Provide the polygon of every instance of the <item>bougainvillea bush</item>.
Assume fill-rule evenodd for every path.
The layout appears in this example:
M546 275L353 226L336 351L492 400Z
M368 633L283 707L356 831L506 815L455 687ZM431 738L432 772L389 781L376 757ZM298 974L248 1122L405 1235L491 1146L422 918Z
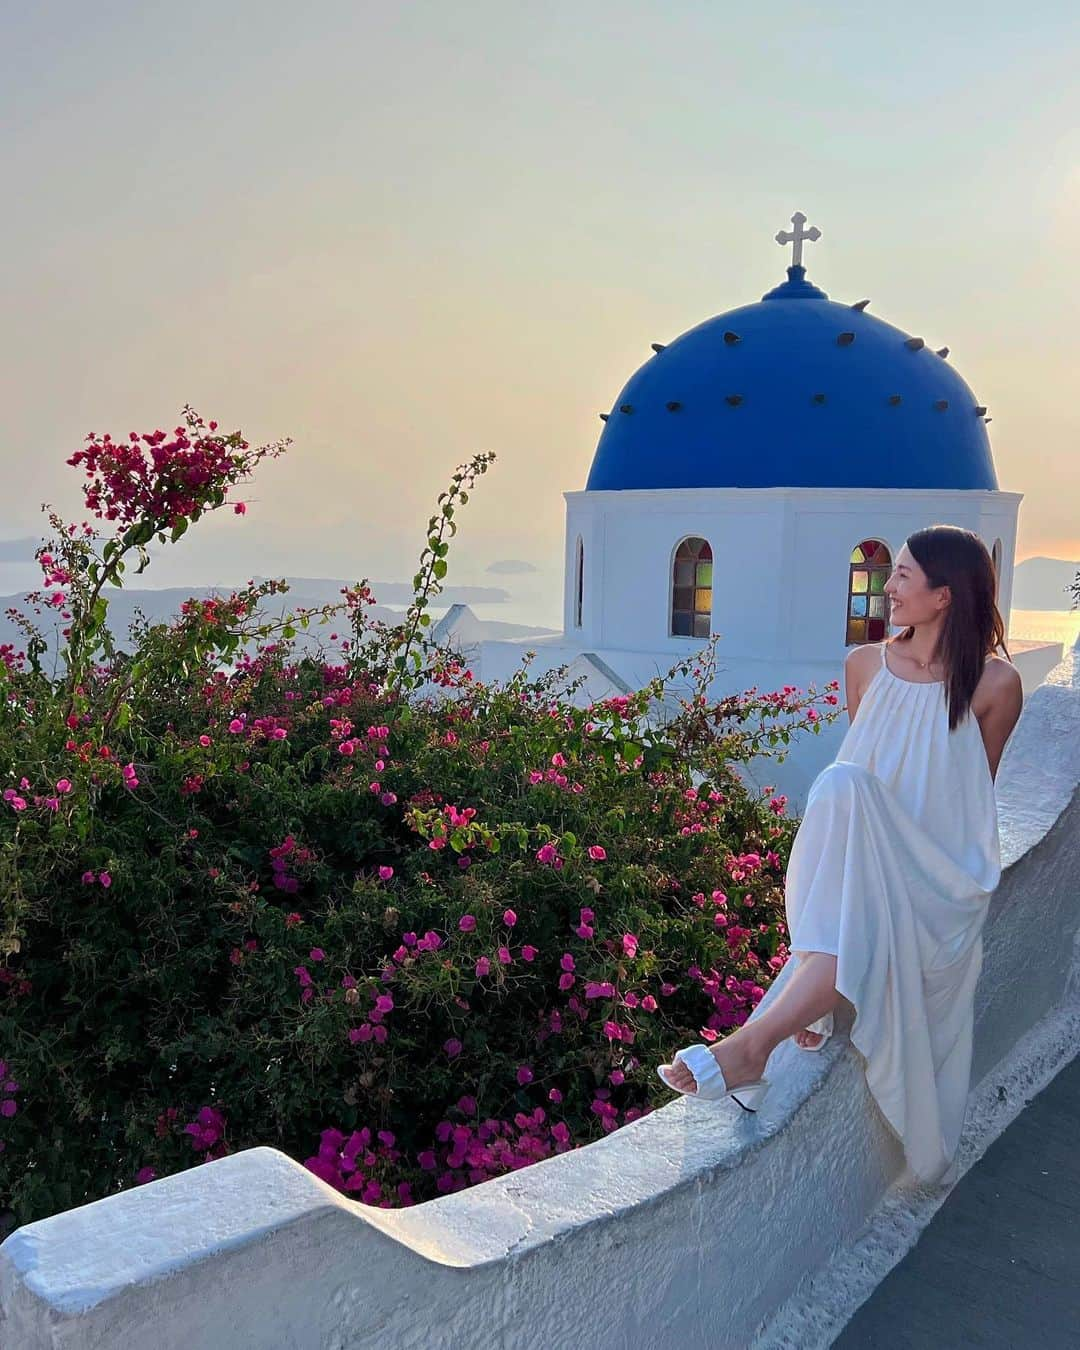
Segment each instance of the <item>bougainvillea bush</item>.
M363 581L344 591L339 605L265 621L259 602L285 587L273 581L184 606L175 622L110 633L107 596L151 541L175 541L212 509L244 510L230 495L287 442L256 449L186 409L184 426L116 442L95 436L69 461L84 471L89 522L72 527L50 512L54 536L38 550L45 581L20 619L26 649L0 651L0 1178L11 1221L24 1222L255 1144L276 1145L355 1198L380 1206L411 1205L583 1144L641 1116L667 1097L652 1068L688 1040L713 1040L744 1020L786 959L782 877L794 829L781 795L749 793L734 766L836 716L837 695L796 689L707 700L716 647L703 643L665 678L632 695L580 707L563 670L486 685L430 639L429 603L438 593L458 512L491 455L459 468L429 523L411 608L393 628L364 618L373 597ZM61 625L62 660L45 669L41 614ZM298 643L319 629L318 650Z

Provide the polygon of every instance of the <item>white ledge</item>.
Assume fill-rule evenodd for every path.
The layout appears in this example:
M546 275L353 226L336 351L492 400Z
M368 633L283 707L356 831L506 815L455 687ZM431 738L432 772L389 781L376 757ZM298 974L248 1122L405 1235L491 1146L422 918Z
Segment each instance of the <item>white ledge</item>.
M274 1149L254 1148L24 1227L0 1245L0 1344L21 1350L154 1346L156 1350L485 1347L670 1346L742 1350L801 1281L858 1232L902 1170L902 1153L868 1093L859 1057L841 1034L813 1057L785 1042L769 1062L774 1089L758 1114L679 1099L592 1144L454 1194L397 1211L352 1202ZM973 1085L1003 1061L1020 1037L1063 999L1080 916L1075 880L1080 866L1080 655L1075 647L1029 699L1001 763L997 789L1005 869L984 929L984 972L977 991ZM765 995L774 998L794 965L789 962Z

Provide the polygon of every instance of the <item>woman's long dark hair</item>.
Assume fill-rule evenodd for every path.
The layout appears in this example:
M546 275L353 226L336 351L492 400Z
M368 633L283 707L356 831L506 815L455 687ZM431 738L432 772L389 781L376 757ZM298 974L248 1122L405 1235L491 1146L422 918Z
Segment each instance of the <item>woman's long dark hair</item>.
M946 671L945 690L951 731L966 717L987 656L1001 649L1009 661L1004 623L995 601L995 572L991 557L979 536L969 529L938 523L908 536L906 546L925 574L929 588L949 585L951 595L937 647L930 660L940 661ZM893 639L897 642L909 641L915 633L911 625Z

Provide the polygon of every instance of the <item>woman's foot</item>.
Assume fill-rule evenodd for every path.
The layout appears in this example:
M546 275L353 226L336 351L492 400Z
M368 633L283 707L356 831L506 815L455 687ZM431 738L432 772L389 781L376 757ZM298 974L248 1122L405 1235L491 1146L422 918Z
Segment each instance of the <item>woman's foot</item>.
M762 1078L769 1056L769 1051L762 1052L753 1039L742 1032L737 1032L708 1048L712 1054L723 1074L728 1087L732 1088L758 1081ZM673 1086L684 1092L696 1092L697 1086L693 1075L680 1060L673 1064L661 1066Z
M822 1034L804 1029L795 1033L793 1038L798 1046L805 1048L814 1049L820 1044L823 1039Z

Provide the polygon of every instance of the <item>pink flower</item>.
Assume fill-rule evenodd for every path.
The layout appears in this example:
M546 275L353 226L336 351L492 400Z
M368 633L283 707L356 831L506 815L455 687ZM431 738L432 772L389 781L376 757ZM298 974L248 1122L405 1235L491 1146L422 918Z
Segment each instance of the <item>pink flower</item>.
M525 1085L531 1082L534 1076L531 1068L527 1065L521 1065L517 1071L517 1081L519 1085Z
M532 962L538 953L538 949L534 946L530 945L524 945L521 953L523 961Z
M229 732L233 734L238 734L244 731L244 724L242 720L238 718L232 719L228 725Z
M640 1005L643 1010L649 1012L655 1012L658 1006L657 1000L651 994L643 997Z
M572 988L575 982L575 976L569 972L564 972L559 979L559 989L565 991Z
M548 1095L549 1100L554 1104L558 1104L562 1102L563 1098L562 1092L558 1088L554 1087L549 1090Z
M455 1038L450 1038L444 1044L443 1049L449 1058L453 1058L457 1056L461 1053L463 1047L461 1041Z
M383 881L388 881L394 876L394 870L392 866L384 865L386 866L380 866L378 870L379 879Z
M322 962L325 958L325 953L323 949L317 947L310 949L309 956L313 962Z
M245 515L247 508L245 502L239 501L233 505L234 514L239 515Z
M503 921L507 926L512 926L516 924L517 920L517 914L511 909L504 910Z
M606 859L606 851L601 845L593 845L588 848L588 856L595 861L602 861Z
M550 865L554 863L557 857L557 849L554 843L549 842L541 846L541 847L536 853L536 860L543 865Z
M62 778L56 782L56 791L61 794L66 794L72 792L72 783L67 778Z
M510 950L505 946L500 946L497 950L497 958L501 964L510 964L512 961Z
M636 957L638 946L638 938L632 934L628 933L623 935L622 940L623 952L626 957L631 958Z
M111 887L112 881L111 875L106 871L99 873L99 881L103 888Z
M376 997L375 1006L376 1010L380 1013L386 1013L393 1010L394 1006L394 1001L392 996L388 994L382 994Z
M481 956L477 961L475 967L475 974L479 977L486 976L490 971L490 960L485 956Z
M82 875L81 879L83 884L92 884L95 880L95 875L93 871L85 871Z
M146 1166L138 1170L135 1176L135 1184L139 1185L147 1183L155 1179L157 1175L154 1167Z
M476 918L470 914L464 914L459 920L458 926L461 931L468 932L475 930L476 926Z
M212 743L210 736L203 734L198 737L199 745L205 748L209 747Z

